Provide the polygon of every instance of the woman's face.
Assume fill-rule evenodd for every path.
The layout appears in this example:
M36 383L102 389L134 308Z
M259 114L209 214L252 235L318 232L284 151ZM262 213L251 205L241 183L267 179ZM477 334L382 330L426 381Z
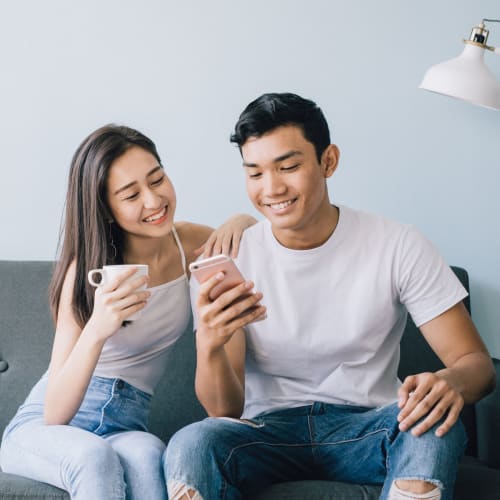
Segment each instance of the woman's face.
M128 150L111 164L107 180L107 200L115 222L128 234L141 237L159 237L167 234L172 230L176 203L176 199L174 187L156 158L145 149L135 146Z

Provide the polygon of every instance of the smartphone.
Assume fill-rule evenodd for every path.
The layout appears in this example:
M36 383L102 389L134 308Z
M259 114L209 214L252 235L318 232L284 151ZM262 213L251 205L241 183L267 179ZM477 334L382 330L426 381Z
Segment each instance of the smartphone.
M221 254L204 259L196 261L190 264L189 268L192 274L200 284L221 271L224 273L224 278L221 282L214 286L210 292L209 298L214 301L219 295L228 290L245 281L243 276L232 259L228 255Z
M209 298L213 300L226 291L245 281L243 276L232 259L228 256L224 254L221 254L197 261L190 264L189 268L191 273L197 280L200 284L221 271L224 273L224 279L212 288L209 294ZM256 309L259 305L255 305L250 307L236 317L242 317ZM247 292L227 306L228 307L239 301L243 300L251 294L251 292ZM265 319L266 315L253 319L252 322L261 321Z

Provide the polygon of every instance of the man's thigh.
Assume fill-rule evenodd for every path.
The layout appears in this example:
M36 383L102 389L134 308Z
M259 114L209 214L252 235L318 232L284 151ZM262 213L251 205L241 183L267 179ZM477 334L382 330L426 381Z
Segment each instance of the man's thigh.
M220 449L223 449L222 461L226 474L245 490L256 485L256 472L263 482L260 486L288 480L323 479L368 484L380 484L384 482L388 447L398 432L397 405L392 405L378 409L370 409L350 406L316 403L311 406L279 411L257 417L249 421L234 419L214 419L213 426L221 431L213 434Z
M220 481L248 494L257 491L270 484L283 481L313 478L314 472L307 416L278 416L270 415L249 420L228 418L209 418L178 431L169 443L167 472L170 479L186 484L202 484L214 481L216 476L220 477Z
M369 484L383 484L386 474L386 462L389 446L399 431L397 417L399 410L396 404L376 409L370 409L340 405L325 405L325 412L309 418L313 445L312 450L318 479L333 480L352 483Z
M400 432L397 417L400 411L396 403L384 407L370 410L333 405L327 405L324 413L310 419L311 432L314 443L313 452L314 458L320 478L352 483L373 484L383 484L386 478L431 477L444 484L451 484L457 464L465 445L465 433L460 421L443 437L435 436L434 431L438 424L423 435L417 437L408 432Z

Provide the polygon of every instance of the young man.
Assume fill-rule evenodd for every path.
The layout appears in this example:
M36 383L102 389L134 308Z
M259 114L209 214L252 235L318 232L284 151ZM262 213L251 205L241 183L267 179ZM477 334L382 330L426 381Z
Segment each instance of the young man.
M245 277L252 280L261 291L234 303L254 285L249 281L210 301L209 292L223 277L217 274L200 286L197 301L197 355L196 392L211 418L188 426L174 436L167 450L167 475L170 498L235 499L250 495L275 482L312 478L383 485L381 499L451 499L457 466L467 440L458 416L465 402L475 402L493 388L494 374L492 362L462 302L466 292L434 247L415 228L330 203L326 180L336 171L340 150L330 142L328 126L321 110L311 101L292 94L266 94L249 104L240 117L231 140L239 145L245 170L248 196L266 219L244 232L237 263ZM420 373L398 382L399 345L408 311L446 368L434 373ZM243 318L238 315L252 305L260 306Z

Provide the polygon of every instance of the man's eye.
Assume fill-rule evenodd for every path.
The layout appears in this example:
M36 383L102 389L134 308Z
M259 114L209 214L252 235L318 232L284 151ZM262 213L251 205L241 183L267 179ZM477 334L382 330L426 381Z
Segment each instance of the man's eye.
M252 173L254 174L249 174L249 177L254 179L259 177L263 174L259 173Z
M157 186L155 185L160 185L163 181L164 180L164 176L161 176L161 177L151 182L152 185Z
M299 164L294 164L296 165L286 166L282 167L282 170L285 171L291 171L296 169L297 167L298 169Z

